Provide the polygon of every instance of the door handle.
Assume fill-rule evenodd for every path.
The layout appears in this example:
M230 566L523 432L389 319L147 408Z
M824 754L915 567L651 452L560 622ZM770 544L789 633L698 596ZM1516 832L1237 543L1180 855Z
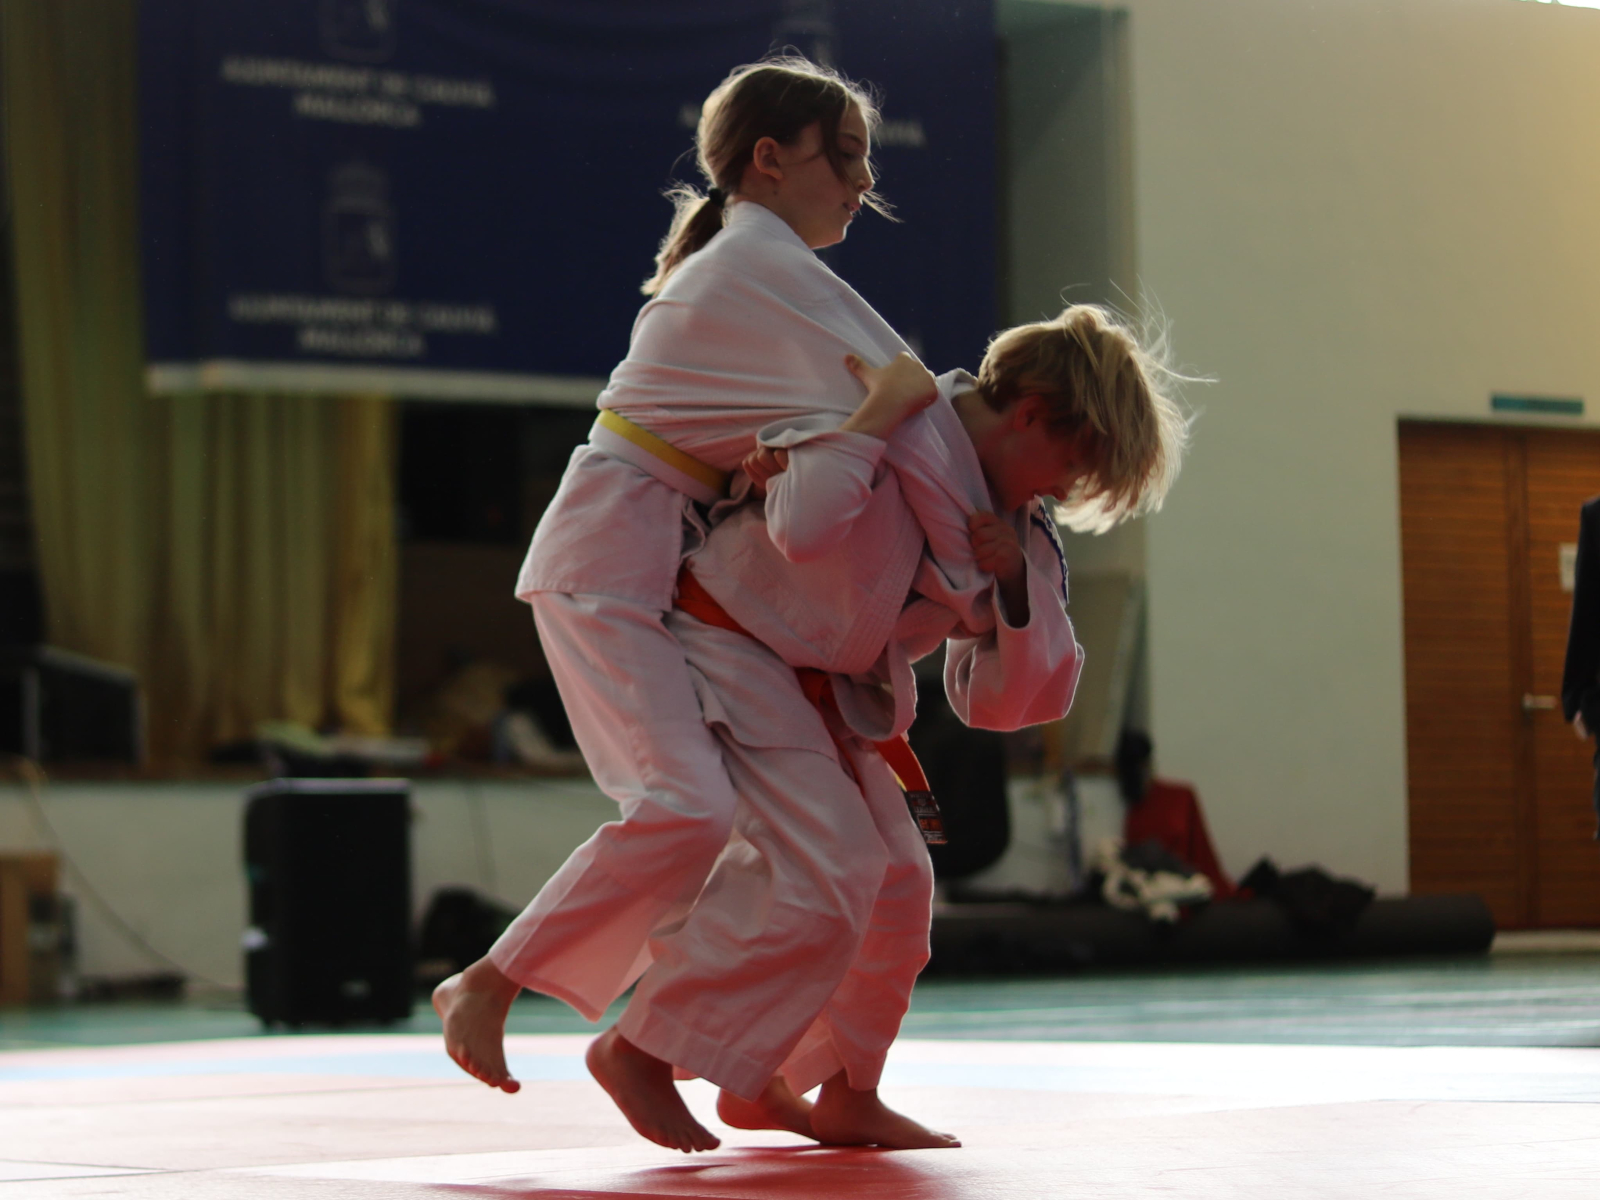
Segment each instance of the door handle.
M1558 699L1553 696L1524 694L1521 703L1524 713L1539 711L1555 710L1558 706Z

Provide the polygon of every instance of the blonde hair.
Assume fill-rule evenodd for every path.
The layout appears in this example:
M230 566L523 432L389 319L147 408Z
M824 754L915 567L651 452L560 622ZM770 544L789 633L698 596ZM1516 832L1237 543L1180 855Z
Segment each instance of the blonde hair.
M1104 532L1121 521L1159 509L1177 474L1189 439L1191 420L1176 398L1177 385L1194 380L1169 367L1165 328L1157 316L1142 335L1109 308L1090 304L1068 306L1055 320L1017 326L993 337L979 371L979 390L992 410L1003 411L1027 396L1040 396L1047 405L1047 426L1052 436L1083 439L1089 468L1056 510L1057 518L1078 532Z
M870 134L880 121L877 105L868 90L837 72L799 56L779 56L738 67L709 95L702 108L695 139L697 164L706 181L729 197L736 193L757 142L766 137L789 146L813 123L821 123L822 150L842 179L846 170L838 139L840 124L852 105L860 110ZM656 256L656 273L641 286L646 295L655 295L685 258L702 248L724 226L725 204L685 183L667 191L676 213ZM875 192L866 192L861 202L887 217L890 208Z

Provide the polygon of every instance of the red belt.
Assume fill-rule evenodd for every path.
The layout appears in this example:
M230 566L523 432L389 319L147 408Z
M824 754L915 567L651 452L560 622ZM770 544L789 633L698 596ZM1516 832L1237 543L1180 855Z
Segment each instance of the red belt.
M941 817L924 772L906 736L902 734L894 738L871 743L895 774L926 842L931 845L946 844ZM824 722L839 752L841 763L860 786L847 749L835 729L844 724L828 673L814 668L794 668L802 693L824 717ZM694 577L688 566L684 564L679 573L676 606L703 623L753 638Z

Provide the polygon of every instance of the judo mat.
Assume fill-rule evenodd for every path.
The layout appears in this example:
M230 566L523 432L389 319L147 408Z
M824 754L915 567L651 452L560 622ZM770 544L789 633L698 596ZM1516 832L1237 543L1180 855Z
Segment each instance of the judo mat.
M435 1033L329 1034L12 1050L0 1055L0 1199L72 1197L395 1200L596 1200L607 1197L995 1200L999 1198L1430 1198L1593 1197L1600 1192L1600 1050L1576 1047L1295 1045L906 1039L896 1045L882 1090L888 1102L964 1139L963 1149L909 1152L819 1148L789 1134L728 1132L713 1121L713 1089L699 1081L684 1085L690 1106L725 1139L722 1150L689 1158L654 1146L635 1136L582 1069L585 1034L512 1034L507 1049L525 1089L514 1097L491 1091L456 1072Z

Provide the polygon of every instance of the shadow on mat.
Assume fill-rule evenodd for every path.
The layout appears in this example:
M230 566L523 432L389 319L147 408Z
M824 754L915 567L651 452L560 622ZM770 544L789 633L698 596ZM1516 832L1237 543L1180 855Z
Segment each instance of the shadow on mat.
M484 1185L448 1185L440 1190L506 1200L604 1200L627 1196L652 1200L757 1200L793 1198L849 1197L853 1200L978 1200L982 1193L930 1169L926 1159L915 1162L901 1154L874 1148L798 1147L744 1148L709 1153L688 1161L644 1169L584 1172L583 1187L563 1187L533 1180L499 1181ZM953 1166L960 1152L950 1155Z

